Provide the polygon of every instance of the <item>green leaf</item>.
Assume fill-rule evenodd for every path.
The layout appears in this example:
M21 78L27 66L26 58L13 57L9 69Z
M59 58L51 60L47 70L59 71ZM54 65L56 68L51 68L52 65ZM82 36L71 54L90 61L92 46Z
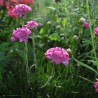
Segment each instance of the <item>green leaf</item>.
M67 23L67 19L65 17L62 22L63 27L65 27Z
M58 39L58 42L60 38L59 37L56 33L54 33L50 35L49 38L51 40L57 41Z
M73 58L77 63L87 68L97 74L98 74L96 70L90 66L81 62L74 58Z
M38 33L43 34L44 32L44 28L41 28L40 32Z

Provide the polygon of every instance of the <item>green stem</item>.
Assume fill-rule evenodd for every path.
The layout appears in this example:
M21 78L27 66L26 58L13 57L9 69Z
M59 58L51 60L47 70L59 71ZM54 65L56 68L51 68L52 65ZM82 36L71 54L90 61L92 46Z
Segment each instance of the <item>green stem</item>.
M43 88L44 87L51 81L55 74L55 65L53 63L51 75L44 85L40 87Z
M28 85L30 83L29 76L29 69L28 62L28 58L27 53L28 55L28 50L27 43L25 43L25 63L26 67L27 79Z
M32 40L33 48L33 52L34 62L35 68L37 68L36 55L35 43L34 32L32 34Z
M89 22L90 24L90 29L91 41L93 49L94 57L95 57L95 61L97 66L97 71L98 69L98 63L97 59L95 46L94 39L94 33L92 32L91 21L89 8L89 4L88 0L86 0L87 13Z

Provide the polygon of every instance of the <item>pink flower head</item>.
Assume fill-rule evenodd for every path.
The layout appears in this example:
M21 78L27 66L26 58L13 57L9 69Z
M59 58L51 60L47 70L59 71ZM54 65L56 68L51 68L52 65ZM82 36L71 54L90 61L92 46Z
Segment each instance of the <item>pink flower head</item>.
M84 22L82 26L82 27L87 28L91 27L90 26L88 22Z
M14 18L18 18L18 16L15 12L14 14L12 10L15 8L12 6L8 6L8 15Z
M69 63L69 55L65 49L60 47L53 47L55 48L51 48L46 51L45 55L47 59L49 59L56 64L60 64L63 63L65 65Z
M28 21L26 27L31 29L32 28L36 28L39 24L35 21L31 20L33 21Z
M95 34L98 35L98 28L97 26L94 30Z
M31 33L31 31L27 28L23 28L25 27L21 28L17 28L16 30L13 30L13 33L11 39L12 41L16 41L19 40L19 42L24 42L22 41L27 42L28 42L28 38Z
M20 0L18 1L22 4L30 4L34 3L34 0Z
M0 5L3 5L3 0L0 0Z
M94 82L94 87L96 92L98 92L98 81L96 82Z
M13 12L19 15L20 17L26 14L27 12L32 10L31 7L27 6L29 5L22 4L18 4L18 6L17 4L13 10Z

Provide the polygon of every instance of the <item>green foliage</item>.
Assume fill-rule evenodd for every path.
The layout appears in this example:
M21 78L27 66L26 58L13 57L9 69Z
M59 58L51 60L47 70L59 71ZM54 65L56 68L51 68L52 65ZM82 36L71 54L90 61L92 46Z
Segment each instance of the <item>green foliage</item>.
M14 19L7 15L7 11L4 7L0 6L0 85L1 83L0 90L0 96L4 95L9 97L11 96L25 98L33 97L34 98L76 98L80 97L87 98L97 98L98 96L95 92L94 89L93 84L95 80L98 76L98 53L97 55L98 49L98 40L97 36L95 37L93 33L93 29L98 25L98 21L97 14L98 8L97 4L98 4L97 0L61 0L61 2L55 2L55 0L36 0L34 4L35 5L30 5L33 9L33 11L22 18ZM26 67L25 64L25 47L24 43L15 42L11 42L10 38L13 30L19 27L22 27L23 23L25 24L28 21L33 19L39 22L40 26L34 30L33 31L35 43L35 47L34 49L34 44L32 44L33 40L31 35L30 37L27 46L28 50L27 52L27 56L29 72L27 73ZM66 49L70 48L71 49L70 56L70 61L68 66L62 65L64 64L59 65L55 65L50 62L50 61L46 59L44 54L48 48L55 47L56 46L62 47ZM90 24L90 28L82 28L82 23L78 22L81 17L84 17ZM37 63L35 67L35 63L34 54L36 54L36 61ZM77 36L77 38L74 37Z

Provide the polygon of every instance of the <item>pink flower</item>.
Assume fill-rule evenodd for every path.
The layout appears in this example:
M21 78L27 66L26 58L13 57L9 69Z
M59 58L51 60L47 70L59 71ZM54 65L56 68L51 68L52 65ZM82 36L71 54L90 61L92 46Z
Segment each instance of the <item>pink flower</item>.
M13 33L11 39L12 41L16 41L19 40L19 42L24 42L22 41L27 42L28 42L29 34L30 36L31 32L28 28L23 28L25 27L21 28L17 28L16 30L13 30Z
M20 0L18 1L22 4L30 4L34 3L34 0Z
M94 85L95 91L98 92L98 82L95 82Z
M94 30L95 34L98 35L98 28L97 26Z
M0 5L3 5L3 0L0 0Z
M60 47L53 47L55 48L51 48L46 51L45 55L47 59L49 59L56 64L60 64L63 63L65 65L69 63L69 55L65 49Z
M87 28L91 27L90 26L88 22L84 22L82 26L82 27Z
M18 4L18 6L17 4L13 10L13 12L19 15L20 17L26 14L27 12L32 10L31 7L27 6L29 5L22 4Z
M32 28L36 28L39 24L35 21L28 21L26 25L26 27L31 29Z
M8 6L8 15L14 18L18 18L18 16L15 12L14 14L12 10L15 8L12 6Z

